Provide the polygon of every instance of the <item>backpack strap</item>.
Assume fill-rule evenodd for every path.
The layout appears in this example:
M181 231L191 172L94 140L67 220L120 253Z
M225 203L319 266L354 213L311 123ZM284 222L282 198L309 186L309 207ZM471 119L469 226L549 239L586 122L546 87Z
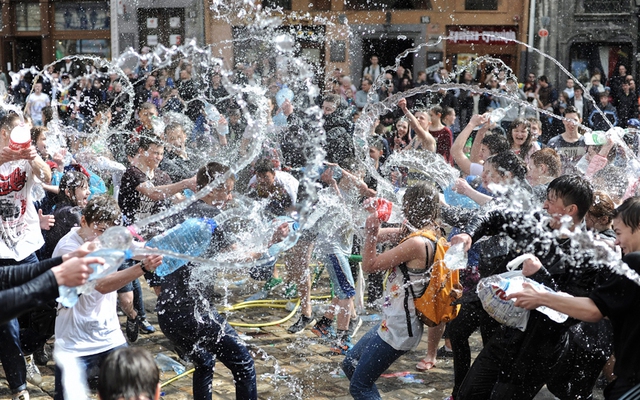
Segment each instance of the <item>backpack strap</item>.
M409 297L409 291L414 301L415 301L417 297L414 292L408 272L408 269L405 262L398 266L403 275L404 279L405 296L404 297L404 307L406 316L407 328L409 337L413 337L413 334L411 321L411 317L408 305ZM425 270L426 272L426 267L432 265L435 254L434 249L435 244L431 240L427 240L425 243L427 259L427 262L425 266ZM431 242L431 246L429 245Z

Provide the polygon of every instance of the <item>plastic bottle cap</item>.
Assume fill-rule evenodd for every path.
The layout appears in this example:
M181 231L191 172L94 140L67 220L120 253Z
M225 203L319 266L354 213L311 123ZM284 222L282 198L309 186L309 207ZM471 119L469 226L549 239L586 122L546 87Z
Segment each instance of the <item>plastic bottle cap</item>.
M18 125L11 131L10 138L10 142L9 147L14 150L21 150L27 148L31 145L31 136L28 127L22 125Z

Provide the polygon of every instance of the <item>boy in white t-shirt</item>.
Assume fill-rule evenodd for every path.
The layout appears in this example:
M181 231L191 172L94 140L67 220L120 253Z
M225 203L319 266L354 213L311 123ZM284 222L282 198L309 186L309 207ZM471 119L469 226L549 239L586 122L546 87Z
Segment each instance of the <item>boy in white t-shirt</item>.
M112 274L97 281L94 291L81 295L73 308L59 307L55 328L55 347L59 350L72 354L77 357L83 371L87 371L87 377L90 382L96 377L100 367L106 356L116 349L127 345L126 340L121 330L116 308L117 298L116 290L147 272L153 271L161 264L162 256L147 256L144 260L130 268ZM108 228L121 223L122 215L116 200L109 196L103 195L92 198L84 209L80 227L74 228L58 242L53 254L55 256L73 251L85 242L93 240L102 234ZM55 372L55 400L63 400L62 369L56 365Z
M48 95L42 92L42 83L36 83L34 86L34 92L27 97L25 109L25 114L31 116L34 126L42 126L43 124L42 109L50 105L50 99Z

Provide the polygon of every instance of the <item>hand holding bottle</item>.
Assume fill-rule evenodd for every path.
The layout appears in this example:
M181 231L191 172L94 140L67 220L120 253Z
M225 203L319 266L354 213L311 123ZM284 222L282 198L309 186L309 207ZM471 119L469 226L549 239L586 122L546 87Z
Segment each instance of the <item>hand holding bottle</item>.
M98 257L88 257L82 258L74 257L51 269L59 286L74 287L82 285L86 283L93 270L89 265L94 264L104 265L105 259Z

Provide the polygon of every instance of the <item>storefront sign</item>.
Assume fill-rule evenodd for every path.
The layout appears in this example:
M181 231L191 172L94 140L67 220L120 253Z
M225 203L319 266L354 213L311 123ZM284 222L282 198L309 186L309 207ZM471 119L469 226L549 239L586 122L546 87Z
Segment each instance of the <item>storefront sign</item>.
M513 40L516 40L517 36L517 27L486 26L452 26L448 28L447 43L472 44L513 44Z

